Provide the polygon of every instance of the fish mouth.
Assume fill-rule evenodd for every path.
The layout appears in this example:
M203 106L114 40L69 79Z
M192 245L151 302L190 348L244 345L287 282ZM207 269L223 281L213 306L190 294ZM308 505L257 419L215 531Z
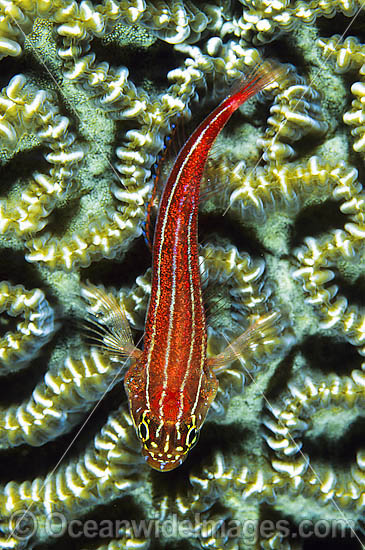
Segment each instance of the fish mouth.
M165 472L170 471L180 466L184 460L186 456L180 455L172 456L168 458L167 456L161 453L154 453L152 454L147 451L143 451L144 456L145 460L149 466L156 470L160 472Z

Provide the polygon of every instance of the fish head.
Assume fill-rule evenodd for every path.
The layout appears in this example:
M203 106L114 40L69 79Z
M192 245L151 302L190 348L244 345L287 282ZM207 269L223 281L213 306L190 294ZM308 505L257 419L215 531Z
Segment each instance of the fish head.
M153 468L161 472L173 470L182 464L190 450L194 447L198 440L200 430L197 425L197 420L195 414L177 422L160 418L150 410L146 409L141 414L136 423L136 431L142 445L142 453L147 463Z

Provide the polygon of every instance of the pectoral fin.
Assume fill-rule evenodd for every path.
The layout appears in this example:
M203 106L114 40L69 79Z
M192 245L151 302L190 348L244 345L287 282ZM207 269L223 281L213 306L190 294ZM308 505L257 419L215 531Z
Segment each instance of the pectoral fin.
M143 352L134 346L131 330L128 322L123 304L118 301L114 295L108 293L103 289L88 283L82 285L82 296L89 304L87 309L89 314L85 326L86 331L95 345L103 349L112 356L138 359Z

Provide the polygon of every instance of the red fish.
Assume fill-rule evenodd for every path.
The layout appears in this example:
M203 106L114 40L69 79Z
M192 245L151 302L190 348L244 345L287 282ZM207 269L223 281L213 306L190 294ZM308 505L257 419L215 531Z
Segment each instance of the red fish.
M99 326L103 346L109 353L130 356L133 362L125 376L125 387L128 397L130 410L147 464L160 471L169 471L179 466L198 439L199 433L218 388L217 374L279 320L280 314L266 315L233 342L224 352L213 358L207 358L207 330L202 294L198 255L198 213L201 181L208 154L218 135L231 116L244 102L281 76L281 71L269 65L259 67L232 93L217 106L192 134L180 151L164 188L160 202L153 244L153 266L151 295L146 319L143 352L134 347L123 310L113 297L91 285L84 287L84 296L98 300L111 317Z

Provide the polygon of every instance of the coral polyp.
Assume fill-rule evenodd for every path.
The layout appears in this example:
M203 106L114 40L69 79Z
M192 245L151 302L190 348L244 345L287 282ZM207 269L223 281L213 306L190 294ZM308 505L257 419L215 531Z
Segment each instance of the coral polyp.
M0 0L0 172L1 316L0 361L2 378L0 414L0 547L14 549L71 546L78 548L223 548L299 549L325 541L333 547L346 536L354 549L362 547L365 463L361 435L363 431L365 322L363 296L365 205L363 186L365 152L363 6L362 1L264 1L248 0L195 2L144 0L100 2ZM219 389L198 444L180 470L164 474L152 472L142 459L122 384L129 360L109 358L86 338L75 319L84 320L92 306L80 298L85 282L104 288L123 304L136 343L142 341L145 316L151 289L151 257L143 237L147 208L157 173L162 180L168 168L167 141L170 155L181 146L184 138L240 80L265 58L274 59L287 76L239 110L221 135L207 167L208 187L203 189L199 216L201 273L208 321L208 356L216 355L262 314L280 311L280 322L273 333L219 374Z

